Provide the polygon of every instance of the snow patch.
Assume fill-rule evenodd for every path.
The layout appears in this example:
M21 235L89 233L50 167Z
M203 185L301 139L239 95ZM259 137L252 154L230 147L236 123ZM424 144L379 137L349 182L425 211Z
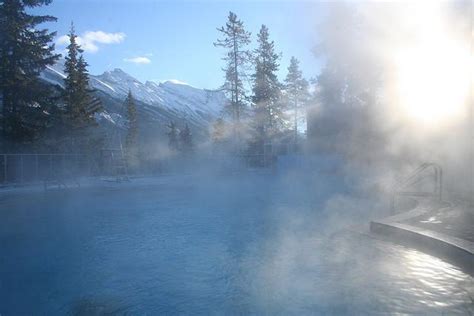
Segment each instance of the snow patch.
M165 80L160 83L166 84L169 83L179 85L181 85L192 86L187 83L186 82L175 79L168 79L170 80Z
M50 66L47 66L46 68L58 75L64 79L68 77L63 73L57 70Z
M100 80L96 78L91 78L94 79L96 81L100 84L106 87L111 90L111 91L116 92L116 91L111 85L107 84Z
M219 115L226 101L225 94L221 91L217 91L201 89L192 86L182 81L174 79L158 83L150 81L143 83L117 67L98 76L90 75L90 84L93 89L100 91L110 96L115 99L124 100L128 92L131 91L135 99L139 102L139 106L146 106L145 110L150 111L151 108L160 109L171 112L175 116L184 118L198 125L207 126L211 120ZM64 86L64 79L66 76L63 71L64 67L64 61L60 60L57 64L47 68L41 75L44 80L54 84ZM157 121L164 116L162 111L155 110L150 112L150 116L156 116ZM111 115L101 118L119 126L119 122Z

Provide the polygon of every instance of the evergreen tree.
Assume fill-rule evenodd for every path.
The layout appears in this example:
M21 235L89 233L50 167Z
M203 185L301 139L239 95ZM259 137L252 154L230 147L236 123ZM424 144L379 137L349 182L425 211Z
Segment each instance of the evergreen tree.
M85 61L83 55L83 51L78 43L73 24L72 23L69 35L70 44L67 47L67 54L65 64L65 74L68 76L64 79L65 85L65 89L64 94L68 119L72 129L81 129L89 126L94 122L93 115L87 108L92 101L89 88L89 78L87 68L88 65Z
M225 135L225 123L223 119L222 118L218 118L213 124L212 126L211 139L214 144L218 144L222 142L223 142Z
M69 44L67 47L67 55L65 58L65 70L66 78L64 79L65 85L64 93L65 109L65 125L68 130L68 135L71 139L73 147L69 149L91 154L95 151L102 141L96 129L92 129L96 124L94 114L102 109L100 100L91 96L92 91L89 86L89 75L87 69L88 65L83 56L83 51L77 41L77 37L73 24L71 24L69 35Z
M91 95L92 89L89 88L89 73L87 68L89 64L85 60L82 52L78 59L77 68L77 85L78 99L82 101L81 103L83 116L82 120L86 125L90 125L94 122L93 115L98 109L94 110L96 111L91 110L90 105L93 99Z
M126 145L125 143L126 154L127 160L130 166L136 166L138 162L138 132L137 115L135 101L133 96L130 90L129 91L125 103L126 110L127 126Z
M39 29L38 25L43 23L56 21L55 17L44 15L33 15L26 12L27 9L50 4L52 0L2 0L0 4L0 94L3 105L2 110L2 128L4 137L14 143L30 141L39 133L45 122L49 104L49 91L38 77L40 73L46 66L54 64L59 55L54 54L54 45L52 41L57 33L43 29Z
M254 127L256 132L255 139L261 146L267 140L277 133L284 125L284 115L282 110L281 93L281 85L278 80L277 73L279 66L278 61L280 57L275 51L274 42L269 39L268 28L262 24L258 37L258 46L255 52L255 69L253 91L254 121Z
M74 99L78 97L76 92L78 80L78 60L79 56L83 51L80 47L76 40L77 38L74 27L73 23L71 23L70 31L68 35L69 39L69 44L66 49L67 49L67 54L65 58L65 62L64 71L67 76L64 80L65 87L64 96L67 108L67 112L72 116L80 116L74 112L80 110L73 105L78 101Z
M168 136L168 145L171 151L173 151L173 152L179 149L178 134L178 130L175 123L172 120L168 126L168 128L169 130L167 134Z
M230 108L231 116L234 122L239 123L242 115L242 110L245 106L246 92L243 81L246 76L246 67L250 59L250 51L245 48L250 42L251 33L246 31L242 21L238 19L236 13L229 12L228 20L225 26L217 29L223 35L223 39L218 39L213 45L224 48L228 51L223 59L226 63L224 70L225 74L225 83L223 87L230 101Z
M309 85L306 79L303 78L302 73L299 67L299 61L295 57L291 57L290 64L288 68L288 73L285 80L285 85L287 97L291 107L293 111L294 135L294 144L296 148L298 136L298 109L304 106L309 98L309 93L308 89Z
M179 134L180 142L180 149L182 153L187 154L191 153L193 150L194 145L193 144L192 135L189 127L187 123L184 129L181 130Z

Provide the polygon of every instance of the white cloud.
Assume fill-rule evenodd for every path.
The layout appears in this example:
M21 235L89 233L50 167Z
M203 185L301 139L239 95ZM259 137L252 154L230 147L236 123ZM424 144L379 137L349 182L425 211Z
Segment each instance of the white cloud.
M137 64L150 64L151 62L152 61L148 58L143 56L139 56L137 57L129 58L125 58L124 60L125 62L129 62Z
M105 44L103 45L112 44L117 44L123 42L126 36L124 33L108 33L101 31L88 31L77 37L77 42L85 52L96 53L99 49L99 44ZM62 35L56 41L57 46L65 46L69 44L69 37L66 35Z
M69 42L69 37L67 35L63 35L61 36L56 40L56 44L62 46L67 45Z

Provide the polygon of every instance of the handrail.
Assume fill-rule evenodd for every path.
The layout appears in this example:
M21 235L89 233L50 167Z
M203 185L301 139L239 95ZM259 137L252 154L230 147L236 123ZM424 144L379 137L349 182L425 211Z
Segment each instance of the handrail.
M399 181L394 187L391 197L391 212L394 213L395 209L395 200L397 196L414 196L433 197L440 201L442 200L443 183L443 174L442 167L435 163L423 163L412 172L407 178L402 181ZM416 185L426 178L421 176L425 171L431 169L432 169L434 177L434 187L433 192L413 191L408 190L410 186Z

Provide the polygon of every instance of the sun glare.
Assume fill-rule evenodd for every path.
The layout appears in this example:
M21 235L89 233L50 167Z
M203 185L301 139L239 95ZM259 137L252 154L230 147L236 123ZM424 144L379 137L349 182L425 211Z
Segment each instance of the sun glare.
M431 11L432 16L427 17L426 23L414 29L416 41L410 45L399 50L395 60L396 74L396 82L399 102L398 106L407 118L425 126L435 127L461 118L464 113L470 85L470 55L468 46L446 32L446 26L441 24L442 19L437 18ZM432 26L427 29L427 25Z

